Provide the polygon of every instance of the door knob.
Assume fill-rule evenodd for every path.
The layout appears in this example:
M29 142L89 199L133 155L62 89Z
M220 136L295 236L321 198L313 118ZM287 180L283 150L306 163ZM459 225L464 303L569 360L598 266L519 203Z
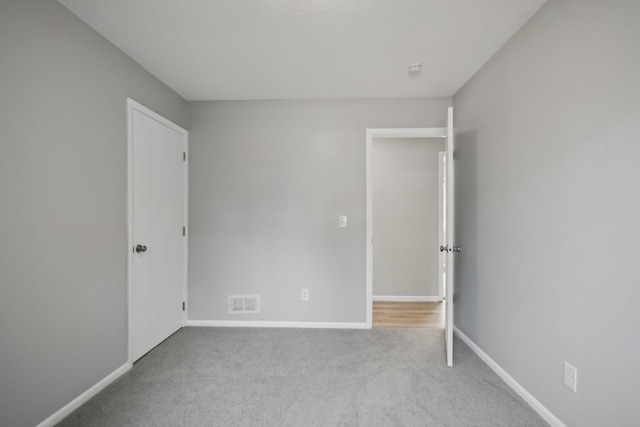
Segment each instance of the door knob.
M138 253L142 253L147 251L147 246L138 244L135 248L135 252Z
M457 253L461 252L461 247L459 246L454 246L452 249L453 252L459 252Z
M441 244L440 248L440 252L448 252L449 250L448 245L446 246L442 246Z

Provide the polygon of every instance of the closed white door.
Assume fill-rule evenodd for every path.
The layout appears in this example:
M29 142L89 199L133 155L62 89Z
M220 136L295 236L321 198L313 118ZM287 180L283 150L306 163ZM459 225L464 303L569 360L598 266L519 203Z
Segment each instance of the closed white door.
M130 342L130 362L135 361L183 326L183 319L186 271L186 136L186 131L129 99L130 177Z

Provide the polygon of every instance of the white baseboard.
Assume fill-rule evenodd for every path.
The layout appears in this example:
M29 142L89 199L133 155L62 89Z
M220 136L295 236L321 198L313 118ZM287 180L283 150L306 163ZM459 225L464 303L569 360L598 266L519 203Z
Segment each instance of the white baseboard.
M131 369L132 365L131 363L126 363L121 366L84 392L62 408L36 426L38 427L52 427L90 399L122 375Z
M375 295L371 297L373 301L396 302L439 302L443 300L438 296L393 296Z
M366 323L362 323L316 322L298 322L276 321L241 321L219 320L187 320L187 326L210 327L240 327L263 328L292 328L335 329L367 329Z
M464 342L498 375L519 395L547 422L553 427L568 427L559 419L540 402L512 377L486 353L479 347L468 337L456 327L454 325L454 331L459 338Z

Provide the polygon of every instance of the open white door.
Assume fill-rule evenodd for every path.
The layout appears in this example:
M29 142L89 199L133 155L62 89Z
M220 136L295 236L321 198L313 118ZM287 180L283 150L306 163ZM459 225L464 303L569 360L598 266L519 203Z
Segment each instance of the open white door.
M446 183L446 151L439 152L439 167L438 171L439 177L438 186L439 184L438 195L439 201L438 222L439 226L438 233L438 240L441 245L445 245L446 239ZM438 257L438 296L440 301L444 301L446 293L446 260L447 254L440 250Z
M128 100L129 128L129 222L129 358L132 363L183 326L186 276L186 202L187 198L186 169L187 131L131 100Z
M454 305L453 300L455 287L454 284L454 256L460 250L455 245L455 201L454 192L455 186L454 177L454 158L453 107L449 107L448 110L446 146L446 156L445 160L446 168L446 200L445 204L446 208L446 242L444 250L446 254L446 273L445 328L447 366L453 366L453 323Z

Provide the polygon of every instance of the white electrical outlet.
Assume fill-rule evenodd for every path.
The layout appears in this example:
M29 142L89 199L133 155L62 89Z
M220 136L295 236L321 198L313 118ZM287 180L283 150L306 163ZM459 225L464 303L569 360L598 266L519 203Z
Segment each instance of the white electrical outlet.
M339 216L338 221L338 226L341 228L346 228L347 226L347 216Z
M577 369L569 363L564 362L564 384L568 387L575 392L577 391Z
M307 289L302 289L301 292L301 301L309 301L309 290Z

